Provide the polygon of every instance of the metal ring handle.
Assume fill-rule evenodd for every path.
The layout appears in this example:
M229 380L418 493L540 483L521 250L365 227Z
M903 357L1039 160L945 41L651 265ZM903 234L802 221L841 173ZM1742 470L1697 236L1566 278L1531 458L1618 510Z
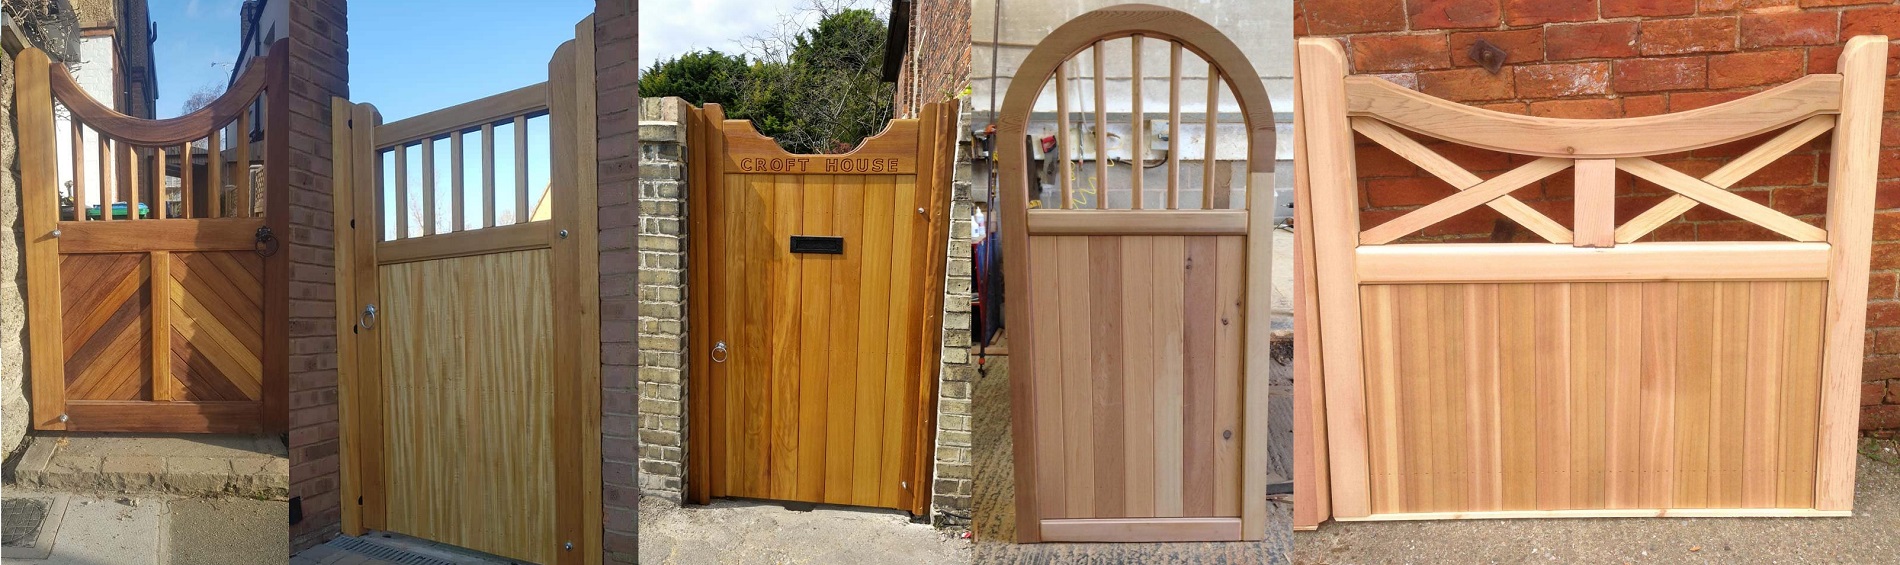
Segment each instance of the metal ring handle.
M712 360L716 363L721 363L725 362L728 356L727 347L723 341L719 341L714 346L712 350Z
M359 315L359 326L364 329L370 329L374 327L377 319L377 307L373 304L369 304Z

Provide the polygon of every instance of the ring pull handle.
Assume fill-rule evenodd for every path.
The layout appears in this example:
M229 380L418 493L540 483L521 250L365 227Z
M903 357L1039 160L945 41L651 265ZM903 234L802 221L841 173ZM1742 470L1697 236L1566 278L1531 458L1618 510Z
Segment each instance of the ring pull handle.
M371 329L376 325L378 310L374 304L370 304L365 307L363 311L359 314L359 326L364 329Z
M724 341L718 341L714 346L712 350L712 360L716 363L721 363L725 362L728 356L727 347Z

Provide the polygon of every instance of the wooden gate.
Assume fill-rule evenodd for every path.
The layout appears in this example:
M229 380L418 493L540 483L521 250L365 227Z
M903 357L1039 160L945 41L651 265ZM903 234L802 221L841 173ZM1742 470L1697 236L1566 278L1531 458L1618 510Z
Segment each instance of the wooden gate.
M688 109L689 213L690 372L688 499L704 505L713 497L742 497L895 508L920 516L928 512L947 244L950 171L955 152L955 105L948 102L927 105L917 119L898 119L849 154L794 156L755 131L749 121L725 119L719 105Z
M374 106L333 99L338 327L350 328L340 341L343 531L386 530L536 563L598 563L600 558L599 342L593 27L591 17L576 26L577 37L554 52L546 82L382 125Z
M33 425L40 430L239 433L287 430L287 257L277 238L288 232L285 192L287 105L278 103L287 83L287 42L277 42L265 58L253 60L223 96L197 112L163 121L128 117L88 97L63 65L54 65L36 48L17 56L21 180L25 238ZM58 138L55 102L69 118L65 141Z
M1847 43L1836 74L1814 75L1737 101L1671 115L1611 120L1565 120L1508 115L1437 100L1370 76L1347 77L1344 51L1335 40L1302 39L1298 47L1305 190L1310 192L1315 302L1323 375L1323 430L1302 419L1300 429L1329 473L1331 512L1339 520L1615 516L1849 516L1855 471L1855 442L1886 37L1857 37ZM1452 185L1455 194L1362 231L1353 134L1358 133ZM1785 214L1725 188L1833 129L1824 227ZM1398 239L1479 205L1487 205L1550 243L1392 243ZM1792 241L1648 243L1637 240L1697 205L1709 206ZM1574 221L1565 226L1507 194L1565 169L1574 170ZM1767 141L1699 179L1649 158L1758 137ZM1515 169L1483 180L1419 141L1420 136L1519 156ZM1620 171L1675 193L1617 225L1615 193Z
M1262 82L1241 51L1211 26L1181 11L1130 4L1090 12L1060 26L1033 49L1012 80L998 119L1008 324L1011 330L1012 429L1015 453L1016 519L1018 541L1181 541L1260 540L1266 531L1269 280L1273 203L1274 121ZM1161 42L1170 54L1169 140L1180 144L1184 52L1208 62L1206 123L1214 123L1223 84L1235 94L1246 120L1248 171L1244 199L1236 203L1216 185L1215 127L1207 127L1201 186L1182 180L1179 151L1168 150L1166 187L1145 188L1138 173L1125 189L1110 186L1104 62L1111 41L1128 40L1132 81L1141 84L1143 41ZM1093 204L1084 206L1070 164L1069 60L1087 50L1093 60L1095 166ZM1053 78L1057 110L1056 149L1044 159L1058 159L1059 202L1032 202L1025 134L1032 109ZM1142 92L1132 91L1132 155L1145 160ZM1199 205L1182 205L1182 194L1200 192ZM1124 189L1128 208L1110 207Z

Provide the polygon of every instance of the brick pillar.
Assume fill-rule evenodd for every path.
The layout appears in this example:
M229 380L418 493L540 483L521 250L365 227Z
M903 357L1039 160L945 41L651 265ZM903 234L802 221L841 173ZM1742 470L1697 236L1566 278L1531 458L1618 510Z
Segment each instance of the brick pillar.
M639 172L638 107L637 9L634 0L597 0L594 32L598 122L597 134L601 344L602 471L603 563L633 563L637 561L638 486L636 482L637 360L639 356L636 327L639 303L637 292L637 238L639 209L636 194Z
M288 95L290 160L289 181L290 229L283 252L290 253L290 358L289 363L291 479L290 496L300 497L304 519L290 527L290 552L300 551L336 536L340 529L338 457L337 350L332 215L331 97L348 97L348 48L346 0L289 0L291 62Z

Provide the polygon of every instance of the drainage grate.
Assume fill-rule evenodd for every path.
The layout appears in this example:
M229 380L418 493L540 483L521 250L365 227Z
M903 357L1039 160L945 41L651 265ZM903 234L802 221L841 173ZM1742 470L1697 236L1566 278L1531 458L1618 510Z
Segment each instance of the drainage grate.
M0 546L30 548L35 544L51 503L51 500L34 498L7 498L0 505L0 523L5 524L0 529Z
M339 537L330 541L326 545L342 550L384 561L405 565L456 565L452 562L429 557L351 537Z

